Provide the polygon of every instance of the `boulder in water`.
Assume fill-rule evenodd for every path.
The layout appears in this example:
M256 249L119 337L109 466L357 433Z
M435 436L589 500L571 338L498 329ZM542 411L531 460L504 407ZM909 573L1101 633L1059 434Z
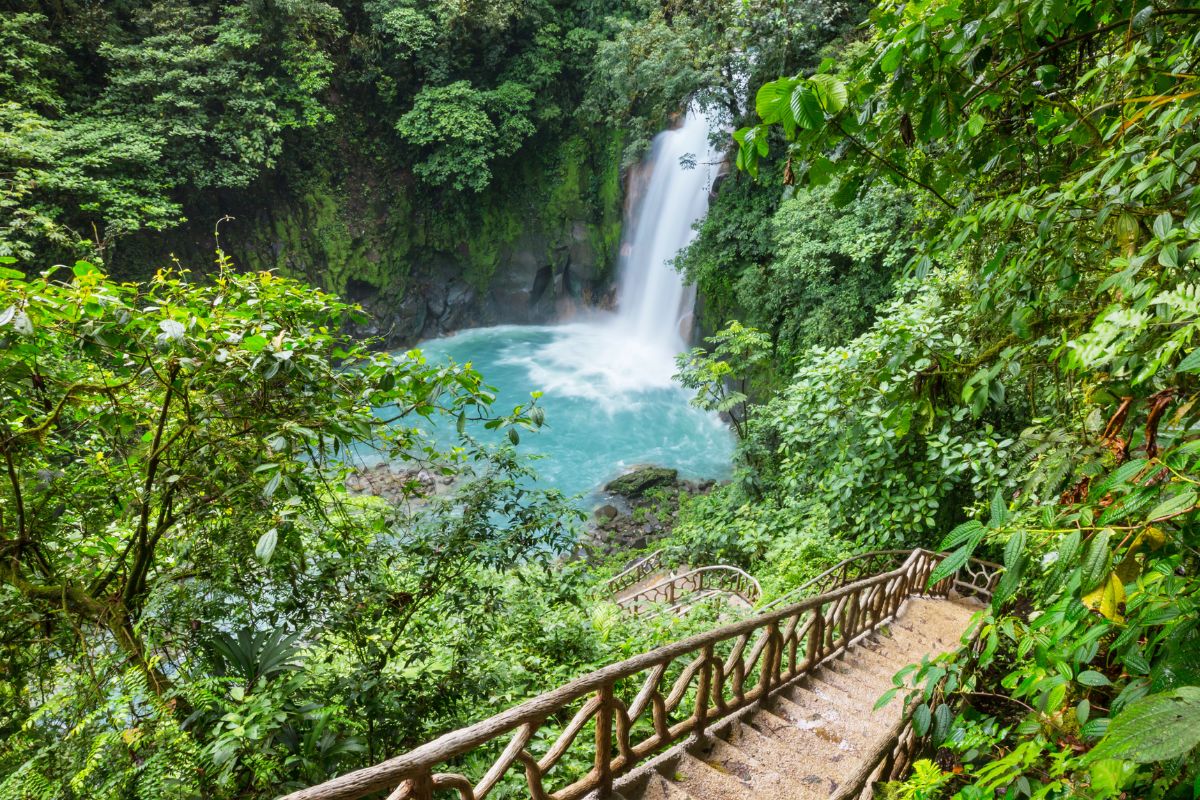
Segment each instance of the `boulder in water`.
M678 470L669 468L650 466L642 466L611 481L604 488L608 492L630 498L639 498L647 494L651 489L675 485L678 479Z

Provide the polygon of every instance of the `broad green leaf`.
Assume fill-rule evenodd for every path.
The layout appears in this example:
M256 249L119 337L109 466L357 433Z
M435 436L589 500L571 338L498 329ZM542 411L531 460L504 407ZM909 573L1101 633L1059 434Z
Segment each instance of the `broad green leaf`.
M824 111L814 92L812 85L807 82L801 82L794 87L790 99L790 111L796 123L801 127L808 129L817 129L824 123Z
M1024 530L1017 530L1009 539L1005 546L1004 564L1007 569L1015 569L1024 553L1026 544L1027 536Z
M1094 670L1086 670L1078 674L1076 679L1080 684L1091 687L1105 686L1111 685L1111 681L1103 674Z
M880 60L880 68L886 74L893 73L899 65L903 55L904 49L903 43L894 43L889 47Z
M1200 371L1200 347L1190 353L1180 361L1176 367L1176 370L1182 372L1195 372Z
M991 501L991 516L988 525L989 528L996 529L1004 525L1008 518L1008 508L1001 490L997 489L994 494Z
M1151 510L1146 518L1150 521L1160 520L1176 516L1193 508L1196 504L1197 494L1195 490L1187 489L1160 503Z
M949 550L973 537L975 534L984 532L984 528L982 524L975 520L970 520L955 527L942 541L939 547L940 550Z
M916 707L912 715L912 719L914 730L917 736L923 736L929 731L931 720L931 715L930 710L927 704L922 703Z
M946 556L931 573L928 584L931 586L956 573L970 558L974 549L974 545L969 543Z
M765 83L757 91L755 103L756 112L765 124L779 123L786 120L795 121L789 105L792 94L797 82L790 78L783 78Z
M831 75L825 74L811 76L810 81L817 99L825 113L832 116L841 111L846 105L848 98L847 88L844 82Z
M277 545L277 528L271 528L260 537L255 548L255 556L261 563L265 564L269 562Z
M1113 531L1106 528L1094 536L1090 542L1084 556L1082 564L1082 589L1087 592L1096 587L1107 572L1109 553L1109 544Z
M1200 740L1200 687L1186 686L1171 691L1147 696L1131 703L1112 720L1104 737L1087 756L1092 761L1104 758L1116 758L1139 763L1149 763L1174 759L1191 751Z

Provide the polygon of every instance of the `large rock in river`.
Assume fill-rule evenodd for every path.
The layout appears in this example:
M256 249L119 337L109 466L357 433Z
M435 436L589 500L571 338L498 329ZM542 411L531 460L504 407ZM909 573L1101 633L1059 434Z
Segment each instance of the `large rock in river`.
M611 481L604 487L605 491L630 498L640 498L653 488L676 485L678 477L678 471L674 469L652 466L642 466Z

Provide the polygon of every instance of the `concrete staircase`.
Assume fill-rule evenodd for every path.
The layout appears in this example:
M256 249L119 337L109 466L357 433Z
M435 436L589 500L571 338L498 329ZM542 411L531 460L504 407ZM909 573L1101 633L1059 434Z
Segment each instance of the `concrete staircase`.
M863 760L877 750L903 716L900 698L875 712L875 701L893 684L892 676L904 666L956 647L978 605L964 600L913 598L905 602L895 621L769 698L765 708L751 708L713 728L703 740L687 740L617 782L614 796L630 800L821 800L836 795L839 786L862 767Z

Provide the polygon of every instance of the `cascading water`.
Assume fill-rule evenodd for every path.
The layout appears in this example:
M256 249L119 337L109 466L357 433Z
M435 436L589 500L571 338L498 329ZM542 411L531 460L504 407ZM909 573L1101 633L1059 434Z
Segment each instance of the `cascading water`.
M660 133L654 141L649 158L650 172L648 184L626 224L619 275L617 325L645 341L659 343L674 354L685 346L695 294L672 265L673 258L694 238L693 225L705 215L719 154L709 143L709 127L706 118L695 109L689 109L681 127ZM689 158L691 165L680 163Z
M571 495L588 493L628 466L647 463L677 468L686 477L721 477L728 473L733 439L727 426L715 416L690 407L688 393L674 382L675 356L684 349L695 295L671 265L676 254L695 236L691 226L705 214L718 156L708 144L708 124L701 114L690 110L679 128L658 134L643 170L643 180L627 214L619 275L617 313L597 314L584 321L552 326L502 326L469 330L421 344L427 358L434 361L447 357L459 362L472 362L498 391L498 408L524 402L530 390L542 390L546 424L536 435L523 435L521 449L544 457L535 464L541 482Z

